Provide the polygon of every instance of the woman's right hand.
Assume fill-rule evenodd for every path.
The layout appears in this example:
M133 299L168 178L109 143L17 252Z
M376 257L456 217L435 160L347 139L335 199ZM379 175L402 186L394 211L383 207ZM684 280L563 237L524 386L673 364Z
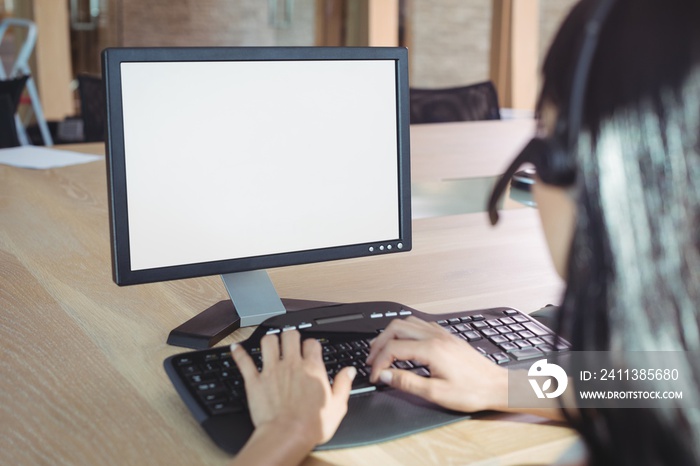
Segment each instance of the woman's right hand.
M378 380L393 387L416 395L450 409L466 412L471 412L490 409L507 409L508 371L487 359L466 342L448 333L437 324L426 322L412 316L406 319L394 320L372 343L367 363L372 365L371 381L375 384ZM405 370L389 368L395 360L412 360L428 367L432 377L426 378Z

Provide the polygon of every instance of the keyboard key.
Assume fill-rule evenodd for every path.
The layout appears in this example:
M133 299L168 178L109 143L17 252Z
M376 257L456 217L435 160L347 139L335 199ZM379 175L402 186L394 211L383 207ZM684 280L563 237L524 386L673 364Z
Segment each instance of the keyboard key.
M191 375L188 380L189 380L192 385L196 385L202 383L203 379L201 374L194 374L196 375Z
M241 411L244 409L244 403L238 401L232 400L234 401L224 401L216 402L208 404L208 408L212 414L216 414L233 413Z
M512 317L516 322L521 323L528 322L529 320L528 318L522 315L516 315Z
M490 328L484 328L486 329L482 329L481 332L483 335L488 337L492 336L499 335L499 333L497 330Z
M418 367L416 368L410 369L410 371L417 375L424 377L430 377L430 373L428 369L424 367Z
M203 394L206 393L221 390L223 389L223 385L218 381L214 381L210 380L211 381L205 381L198 384L195 387L198 392Z
M323 355L323 358L324 364L334 364L338 362L338 361L333 354L326 354L328 355Z
M535 334L530 331L524 331L522 332L518 332L518 333L522 338L527 339L535 337Z
M543 353L539 349L532 347L528 347L530 348L525 348L516 350L508 353L518 360L523 360L530 359L543 356Z
M530 342L523 340L518 340L514 342L518 347L523 348L530 347L532 346Z
M507 342L508 340L507 338L501 335L497 335L490 338L490 340L494 343L499 344Z
M396 368L405 370L413 368L413 364L411 362L407 361L397 361L393 364L395 364Z
M480 314L477 314L472 316L473 321L482 321L486 318L484 316Z
M462 334L460 335L462 335L468 339L468 341L474 341L482 339L481 335L478 332L474 331L469 331Z
M474 321L471 325L473 328L478 329L487 328L488 326L488 324L482 320L483 321L477 321L475 318ZM482 318L483 320L483 315Z
M182 366L180 369L185 376L190 375L197 374L200 372L199 368L194 365L188 365L186 366Z
M520 324L514 324L509 326L510 329L515 332L523 331L527 330Z
M241 376L228 380L226 380L225 383L226 387L231 391L243 390L244 388L244 382Z
M220 370L220 366L218 363L214 362L209 362L204 364L203 368L205 373L212 372L217 372Z
M541 336L541 339L558 351L564 350L570 347L559 338L555 335L550 334L548 335Z
M513 315L517 315L518 313L518 311L512 309L508 309L504 311L504 314L509 316Z
M536 324L532 322L526 322L522 324L528 329L526 330L532 331L535 335L540 336L547 335L550 333L549 332L543 329L543 328Z
M500 326L503 325L500 319L488 319L490 320L486 320L486 322L489 326L494 327Z
M504 342L506 343L499 344L499 347L505 351L511 351L519 349L519 347L513 343L511 342Z
M355 350L366 348L368 347L368 343L364 340L357 340L359 341L354 341L350 342L351 347Z
M554 347L550 345L545 343L544 345L540 345L537 347L538 349L546 354L552 353L556 351Z
M460 320L462 322L471 322L473 320L471 316L463 316L465 317L461 317Z
M497 364L504 364L510 361L510 358L505 354L501 352L497 353L494 353L491 355L494 360Z
M500 318L501 323L507 325L516 323L516 321L510 317Z
M449 324L453 325L461 322L460 318L452 318L448 319Z
M352 347L349 343L343 342L335 345L333 346L339 351L348 351L352 349Z
M558 340L557 336L552 334L553 335L546 335L541 337L545 342L549 344L553 344Z
M472 330L472 328L469 324L461 323L453 326L458 331L460 332L464 332Z

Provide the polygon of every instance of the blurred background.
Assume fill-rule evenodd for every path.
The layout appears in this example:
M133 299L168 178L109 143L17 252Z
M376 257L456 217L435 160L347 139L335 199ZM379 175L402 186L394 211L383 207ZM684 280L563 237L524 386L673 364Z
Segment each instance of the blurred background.
M55 123L80 113L80 97L77 91L77 77L81 75L100 76L100 52L104 47L127 46L245 46L266 45L289 46L406 46L410 54L411 88L444 88L491 80L496 86L501 106L531 115L538 87L539 63L561 21L576 0L0 0L0 19L21 18L32 20L37 28L37 41L29 61L46 120ZM0 54L5 71L10 69L27 34L19 28L8 28L0 44ZM24 107L31 107L24 98Z

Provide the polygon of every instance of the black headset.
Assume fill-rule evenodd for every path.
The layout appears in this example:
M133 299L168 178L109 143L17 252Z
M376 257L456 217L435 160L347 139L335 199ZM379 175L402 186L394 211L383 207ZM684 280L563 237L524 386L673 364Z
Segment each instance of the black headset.
M558 118L553 136L549 138L534 137L524 148L497 182L491 194L488 204L489 216L492 226L498 222L497 202L503 194L510 180L523 164L529 162L535 165L539 178L545 183L560 186L570 186L575 180L576 175L575 164L575 153L584 115L584 103L591 65L598 43L600 32L616 0L599 0L586 23L584 30L584 36L574 70L568 109L568 119Z

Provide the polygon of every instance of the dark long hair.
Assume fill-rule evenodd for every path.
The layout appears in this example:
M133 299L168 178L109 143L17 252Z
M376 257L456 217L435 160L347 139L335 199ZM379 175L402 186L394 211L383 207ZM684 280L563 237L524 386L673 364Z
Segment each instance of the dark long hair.
M577 204L577 219L568 265L567 285L560 318L560 332L569 337L575 350L643 351L687 351L683 367L697 383L686 396L686 403L698 402L700 387L700 362L691 357L700 350L700 0L617 0L603 27L588 79L581 129L575 153L576 180L570 188ZM700 465L700 409L610 409L580 409L570 420L588 446L592 464L619 465ZM574 68L584 29L595 0L583 0L574 7L555 38L543 66L544 81L539 106L550 105L556 108L560 124L566 118Z

